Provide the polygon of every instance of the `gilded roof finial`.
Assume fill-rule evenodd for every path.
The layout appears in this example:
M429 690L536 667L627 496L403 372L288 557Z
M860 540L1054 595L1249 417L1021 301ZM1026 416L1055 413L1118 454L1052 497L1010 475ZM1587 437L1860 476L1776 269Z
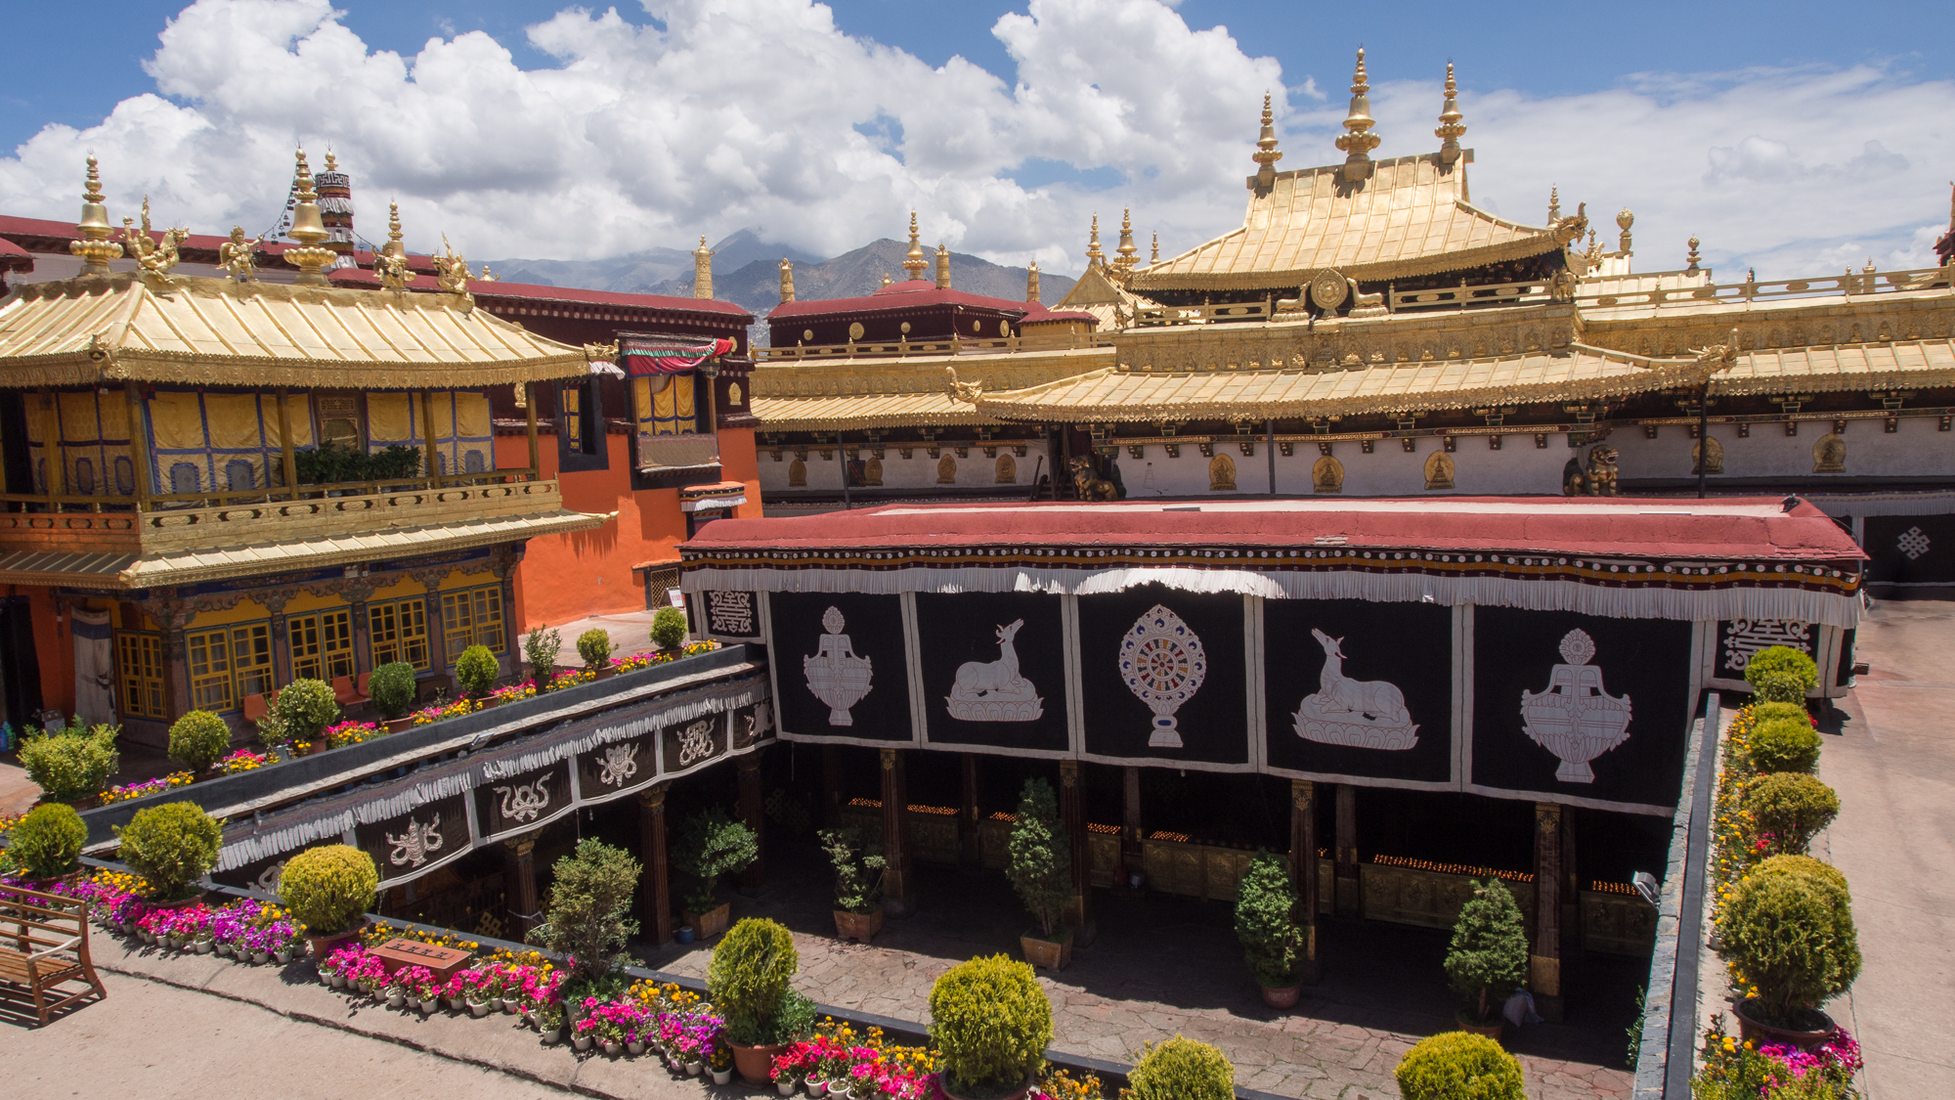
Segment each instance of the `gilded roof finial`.
M121 234L125 250L137 261L140 270L144 275L165 276L179 262L179 245L188 237L188 229L180 227L165 229L160 242L151 235L153 231L149 200L145 194L141 208L141 224L138 230L133 219L124 217Z
M1089 261L1089 267L1104 267L1105 259L1100 243L1097 214L1093 214L1089 234L1089 243L1086 255Z
M902 265L908 274L909 280L921 280L928 265L920 240L916 210L910 211L909 236L909 247Z
M1027 286L1026 301L1032 303L1039 303L1041 296L1040 271L1036 257L1029 262L1027 270Z
M1701 259L1699 252L1700 241L1698 237L1693 236L1688 239L1687 267L1686 272L1694 275L1699 272Z
M1160 261L1158 232L1151 233L1150 264L1158 264Z
M1443 166L1449 167L1461 157L1461 151L1458 139L1463 135L1467 128L1463 123L1463 115L1457 105L1457 89L1453 62L1448 61L1444 88L1444 100L1439 118L1440 124L1434 135L1441 138L1440 161Z
M256 280L256 250L262 240L258 238L248 238L242 226L234 226L225 242L220 244L218 252L220 265L232 279L241 282Z
M893 281L892 277L888 272L884 272L881 277L880 286L885 287L892 285Z
M388 239L382 250L385 255L405 258L406 254L397 200L389 202L389 226Z
M404 291L413 277L405 249L397 202L390 202L388 241L375 255L373 270L383 287L398 291Z
M69 252L83 260L82 275L109 275L109 262L123 255L123 247L112 239L113 229L108 219L96 156L90 155L86 159L86 174L82 214L77 226L78 237L69 244Z
M1634 220L1634 214L1628 207L1621 209L1616 217L1616 221L1619 227L1619 255L1628 256L1632 254L1632 235L1631 230Z
M1277 148L1278 143L1273 124L1272 97L1266 91L1260 118L1260 130L1256 152L1252 154L1252 160L1259 165L1255 178L1256 186L1265 192L1273 183L1276 162L1282 159L1283 153Z
M711 299L714 294L711 260L714 253L708 249L705 236L701 234L699 246L694 252L695 268L695 282L693 296L697 299Z
M785 304L795 300L795 288L793 278L793 265L789 258L784 257L779 264L779 285L780 303ZM886 275L883 281L886 286L889 281Z
M338 253L323 245L330 235L323 223L312 176L303 148L295 151L295 174L293 186L295 204L292 215L292 224L286 235L298 245L283 250L284 261L300 270L296 283L322 285L326 282L324 271L335 263Z
M1138 250L1134 242L1130 214L1130 209L1123 209L1121 231L1114 264L1116 274L1123 279L1129 277L1137 263Z
M940 289L951 290L951 258L946 246L941 241L935 253L935 285Z
M1364 61L1364 49L1359 47L1351 88L1352 95L1349 112L1343 123L1346 132L1337 138L1335 144L1338 149L1347 153L1347 160L1343 170L1344 180L1354 183L1367 178L1373 173L1369 154L1380 145L1381 138L1370 130L1376 123L1370 113L1368 96L1369 86Z
M326 156L324 170L327 172L336 172L338 169L335 151L329 146Z
M444 251L442 255L433 258L437 285L443 291L457 295L461 301L464 311L473 310L474 300L468 284L472 276L464 256L454 251L444 233L442 238Z
M1548 206L1547 223L1551 227L1561 219L1561 210L1559 200L1558 185L1551 185L1551 194Z

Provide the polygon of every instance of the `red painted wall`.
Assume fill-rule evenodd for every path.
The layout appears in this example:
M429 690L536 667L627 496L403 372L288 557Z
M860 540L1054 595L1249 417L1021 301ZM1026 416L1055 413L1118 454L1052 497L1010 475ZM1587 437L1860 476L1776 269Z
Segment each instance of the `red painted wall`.
M42 707L71 714L74 706L74 648L68 621L65 614L58 625L55 620L56 610L51 589L38 587L18 586L13 589L14 594L27 596L38 665ZM15 725L19 727L24 716L16 716Z

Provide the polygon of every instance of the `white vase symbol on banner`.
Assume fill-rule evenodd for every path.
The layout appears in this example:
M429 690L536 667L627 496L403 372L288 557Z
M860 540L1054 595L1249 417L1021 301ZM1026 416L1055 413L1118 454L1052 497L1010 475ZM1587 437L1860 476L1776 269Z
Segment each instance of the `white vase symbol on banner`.
M1314 628L1310 631L1325 653L1318 692L1305 696L1294 716L1294 728L1301 738L1326 744L1391 751L1409 750L1417 744L1417 724L1413 723L1400 689L1389 682L1356 680L1343 676L1342 638L1333 638Z
M997 628L995 633L999 648L999 659L989 662L966 662L959 667L946 701L947 712L954 718L966 721L1031 722L1042 717L1042 700L1029 680L1020 673L1014 638L1024 624L1023 618Z
M853 654L851 639L842 632L845 626L844 617L837 607L830 606L823 615L822 622L826 633L819 638L816 654L803 657L804 674L809 690L830 709L829 725L841 727L852 726L853 720L849 710L871 691L873 667L870 658Z
M1178 731L1177 711L1201 688L1208 670L1202 641L1177 614L1158 603L1142 615L1124 636L1119 649L1119 672L1130 691L1154 713L1148 748L1183 748L1184 742Z
M1630 696L1609 696L1604 689L1601 670L1588 663L1596 653L1596 644L1586 632L1576 628L1565 635L1558 647L1564 662L1554 665L1547 690L1539 692L1522 691L1521 710L1526 735L1561 760L1555 778L1567 783L1593 783L1596 778L1590 762L1627 740L1631 715Z

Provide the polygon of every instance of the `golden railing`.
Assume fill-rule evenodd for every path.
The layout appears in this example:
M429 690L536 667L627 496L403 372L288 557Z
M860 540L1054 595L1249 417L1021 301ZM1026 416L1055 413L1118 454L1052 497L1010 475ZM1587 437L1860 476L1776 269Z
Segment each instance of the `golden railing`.
M853 341L830 345L798 345L780 348L753 348L755 362L789 362L837 359L1011 354L1031 350L1072 350L1111 346L1111 336L1070 331L1063 334L1040 335L1028 338L1017 335L990 339L964 339L954 336L946 340L913 342L904 337L893 343L866 343Z
M1832 276L1714 284L1671 288L1655 287L1617 292L1578 293L1574 299L1578 306L1600 309L1643 306L1657 307L1708 303L1739 304L1782 299L1822 297L1858 297L1950 287L1955 269L1941 267L1882 272L1848 272Z

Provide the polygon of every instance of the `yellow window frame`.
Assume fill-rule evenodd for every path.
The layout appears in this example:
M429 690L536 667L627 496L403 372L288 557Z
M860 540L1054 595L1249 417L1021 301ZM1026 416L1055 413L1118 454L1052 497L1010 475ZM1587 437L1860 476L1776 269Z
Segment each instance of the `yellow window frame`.
M125 718L168 719L162 639L159 634L152 632L118 631L115 636L118 686L122 712Z

